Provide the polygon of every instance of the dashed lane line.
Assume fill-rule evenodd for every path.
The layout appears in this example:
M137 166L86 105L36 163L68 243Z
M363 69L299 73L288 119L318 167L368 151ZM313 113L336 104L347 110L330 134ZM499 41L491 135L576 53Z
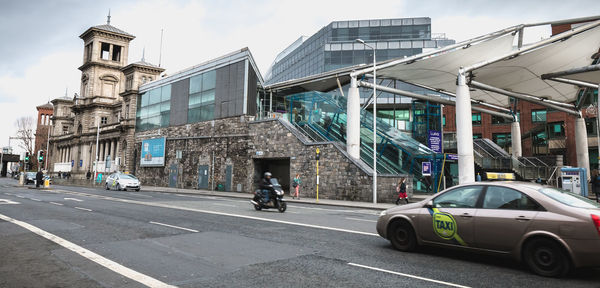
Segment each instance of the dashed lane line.
M17 225L51 241L82 256L83 257L134 281L138 282L149 287L177 287L168 284L124 266L82 247L60 237L50 233L28 223L0 214L0 219Z
M85 208L79 207L73 207L76 209L85 211L92 212L93 210Z
M41 202L42 200L35 198L28 198L34 201L36 201Z
M63 204L55 202L50 202L48 203L52 204L60 206L63 206Z
M348 265L361 268L387 273L400 276L426 281L453 287L466 288L471 288L468 286L466 286L452 283L433 279L414 275L403 273L392 271L374 267L359 264L353 263L348 263Z
M200 231L192 229L191 229L183 227L172 225L158 222L150 221L149 223L157 225L165 226L168 227L178 229L187 231L197 233Z
M54 190L55 192L66 193L76 195L96 198L111 201L134 204L173 209L216 215L234 217L238 218L262 221L283 224L326 230L362 235L379 237L378 233L373 233L340 228L302 223L280 220L237 214L213 211L200 209L177 206L169 204L150 202L146 202L135 200L116 198L108 196L97 195L63 190Z
M358 221L371 222L375 223L378 221L374 220L365 219L355 218L349 217L345 217L345 219Z

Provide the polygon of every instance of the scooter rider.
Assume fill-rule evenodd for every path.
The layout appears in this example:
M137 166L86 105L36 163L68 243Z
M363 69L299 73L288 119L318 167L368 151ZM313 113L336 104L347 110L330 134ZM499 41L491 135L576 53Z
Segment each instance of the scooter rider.
M270 180L272 175L270 172L266 172L264 173L264 177L261 181L261 183L260 187L262 192L264 196L264 203L268 203L269 202L269 198L270 190L272 187L271 181Z

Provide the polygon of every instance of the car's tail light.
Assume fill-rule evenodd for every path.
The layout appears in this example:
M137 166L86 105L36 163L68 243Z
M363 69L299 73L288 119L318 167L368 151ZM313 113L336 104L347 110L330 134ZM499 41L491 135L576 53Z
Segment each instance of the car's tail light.
M591 217L597 231L600 236L600 216L593 214L591 214Z

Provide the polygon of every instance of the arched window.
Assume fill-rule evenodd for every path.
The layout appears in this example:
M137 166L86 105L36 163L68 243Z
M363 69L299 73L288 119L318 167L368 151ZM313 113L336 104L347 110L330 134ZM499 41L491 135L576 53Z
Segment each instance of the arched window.
M80 134L82 133L82 126L83 125L79 124L77 129L77 133Z

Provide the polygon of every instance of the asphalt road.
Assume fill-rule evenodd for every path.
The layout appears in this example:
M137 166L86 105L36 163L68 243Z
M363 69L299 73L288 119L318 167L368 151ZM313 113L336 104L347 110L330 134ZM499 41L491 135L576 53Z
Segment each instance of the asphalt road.
M0 287L143 287L147 286L210 287L600 287L600 269L581 269L566 279L554 279L535 276L513 260L460 252L428 248L418 253L406 253L395 251L387 241L377 236L374 225L379 211L290 203L285 214L273 210L255 211L248 200L155 192L127 192L78 187L54 186L51 191L15 187L16 180L0 178Z

